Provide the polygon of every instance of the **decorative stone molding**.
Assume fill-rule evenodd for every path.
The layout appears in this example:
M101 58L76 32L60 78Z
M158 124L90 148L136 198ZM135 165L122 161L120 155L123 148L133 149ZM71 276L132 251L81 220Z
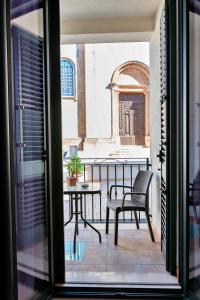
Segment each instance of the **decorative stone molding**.
M145 123L145 146L150 148L149 124L149 67L142 62L134 61L130 61L118 67L114 72L111 79L111 83L106 87L111 90L111 100L112 104L111 118L112 138L119 141L121 140L116 137L119 137L119 93L140 93L144 94L145 98L144 125ZM120 75L127 75L135 79L139 84L125 85L120 85L119 80L120 82Z
M129 61L131 62L127 62L122 65L115 70L111 79L111 84L117 84L118 81L119 83L119 78L121 74L126 75L127 75L133 78L137 81L139 85L144 85L148 86L149 84L149 67L143 63L142 62L134 61Z

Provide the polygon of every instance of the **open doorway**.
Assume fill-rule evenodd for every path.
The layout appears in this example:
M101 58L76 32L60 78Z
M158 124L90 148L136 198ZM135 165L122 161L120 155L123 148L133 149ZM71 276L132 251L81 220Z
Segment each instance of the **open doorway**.
M83 32L86 20L91 23L90 9L87 13L70 6L70 1L61 2L61 28L62 34L61 57L61 77L63 133L64 187L65 194L64 199L65 238L65 260L66 282L70 284L77 283L138 284L142 283L151 284L178 284L177 278L166 271L166 207L165 184L166 175L165 164L166 139L165 124L166 113L165 108L166 84L165 28L164 1L153 1L147 9L148 16L143 13L136 19L152 21L151 26L143 32L126 35L127 42L122 39L122 32L118 37L114 34L99 36L100 33L91 35L77 34L76 30L72 28L72 34L66 33L66 26L82 25ZM153 234L153 238L144 212L138 212L138 227L137 218L133 212L120 212L117 245L114 230L116 226L116 220L114 214L110 215L110 231L106 235L105 228L107 205L107 199L112 185L122 185L122 191L114 194L123 198L125 191L125 186L133 186L137 173L141 171L153 171L153 176L148 195L148 207ZM71 191L78 189L73 185L68 189L66 181L69 169L67 167L71 156L79 156L82 164L82 169L78 177L79 184L99 184L100 188L95 189L95 193L77 193L77 199ZM76 227L74 222L79 216L73 215L74 209L81 212L82 220ZM110 18L119 17L120 9L120 0ZM99 11L96 6L91 6L91 14L95 17L95 10ZM68 16L64 13L68 6L70 8ZM128 17L127 12L123 11L124 17ZM107 13L111 9L108 4ZM149 1L143 1L148 6ZM94 227L90 227L84 220ZM161 148L159 153L159 144Z

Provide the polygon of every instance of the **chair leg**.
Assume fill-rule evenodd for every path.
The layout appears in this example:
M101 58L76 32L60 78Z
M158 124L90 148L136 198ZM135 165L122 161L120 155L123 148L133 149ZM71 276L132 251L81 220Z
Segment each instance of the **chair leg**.
M152 228L150 219L149 214L146 210L145 212L147 220L150 233L152 241L153 242L155 242L155 240Z
M139 223L137 215L137 211L134 211L134 215L137 229L139 229Z
M108 206L106 209L106 234L108 234L109 230L109 214L110 210Z
M116 209L115 212L115 235L114 244L117 245L118 243L118 226L119 212L121 212Z

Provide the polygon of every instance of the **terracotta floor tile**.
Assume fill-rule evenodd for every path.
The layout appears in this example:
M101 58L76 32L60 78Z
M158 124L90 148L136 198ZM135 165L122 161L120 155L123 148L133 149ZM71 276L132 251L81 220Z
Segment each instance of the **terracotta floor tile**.
M84 228L82 223L79 227L79 234L77 237L77 241L81 241L85 242L86 250L84 258L82 261L66 261L65 265L68 278L79 278L78 272L84 273L80 278L86 277L88 271L92 280L93 271L103 275L102 279L110 274L114 274L115 277L122 273L126 274L126 276L130 273L135 274L139 273L144 274L166 274L165 268L164 261L161 251L160 253L160 242L153 243L150 238L149 231L142 223L141 230L134 229L135 224L130 224L130 228L119 228L118 246L114 246L114 228L113 223L110 227L109 235L105 234L105 230L104 226L93 225L100 230L102 237L102 242L100 245L97 233L88 228ZM65 228L65 240L73 240L74 227L69 228Z

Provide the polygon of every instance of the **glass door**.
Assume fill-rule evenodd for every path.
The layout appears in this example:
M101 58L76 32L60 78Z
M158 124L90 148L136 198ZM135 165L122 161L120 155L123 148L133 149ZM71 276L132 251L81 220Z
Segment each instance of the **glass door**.
M190 299L200 299L200 83L199 85L200 79L200 0L191 0L189 3L189 53L190 51L189 60L189 177L188 196L189 240L189 283Z
M22 300L31 299L39 295L45 291L49 284L49 272L48 221L47 181L46 160L47 156L46 143L46 98L45 85L46 81L45 70L45 65L44 18L44 5L45 1L39 0L34 1L18 0L10 0L10 9L11 23L10 23L11 35L13 101L14 147L15 163L15 191L16 225L17 259L18 283L18 299Z

